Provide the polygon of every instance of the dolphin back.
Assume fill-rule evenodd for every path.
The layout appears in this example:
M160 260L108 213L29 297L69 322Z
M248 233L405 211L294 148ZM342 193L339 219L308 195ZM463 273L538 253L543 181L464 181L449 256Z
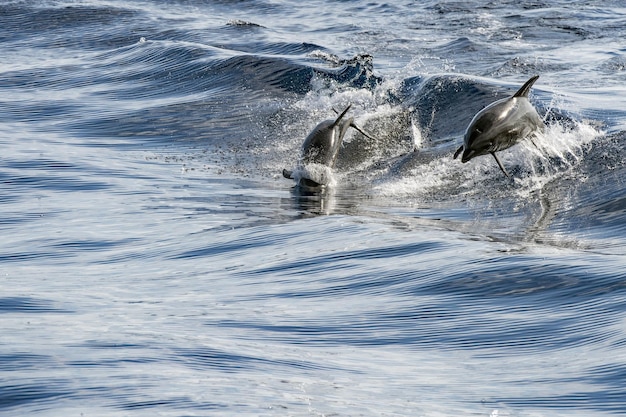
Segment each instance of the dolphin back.
M333 168L338 155L339 150L342 144L345 133L353 122L352 118L344 118L345 111L335 120L327 120L319 123L307 137L303 143L301 161L306 164L311 163L315 163L325 165Z
M513 96L514 97L525 97L527 98L531 88L535 82L539 77L539 75L536 75L529 79Z

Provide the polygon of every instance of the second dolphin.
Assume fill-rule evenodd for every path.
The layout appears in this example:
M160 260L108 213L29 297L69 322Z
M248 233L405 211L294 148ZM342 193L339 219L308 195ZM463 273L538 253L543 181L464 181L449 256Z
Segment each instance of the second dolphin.
M319 166L329 169L334 168L343 139L349 127L353 127L365 136L371 139L372 137L355 125L352 117L344 118L351 106L350 104L338 115L336 119L331 119L320 122L311 132L306 138L302 147L302 152L299 161L299 171L305 171L306 166ZM319 187L325 185L326 181L322 178L308 178L312 175L299 175L298 181L298 185L309 187ZM293 171L283 169L283 177L291 179L297 179Z
M540 76L533 76L511 97L499 100L489 105L474 116L465 133L463 145L454 153L454 160L463 151L461 161L465 163L477 156L491 154L504 174L509 176L503 165L495 152L504 150L514 145L520 141L544 129L544 123L528 99L529 90Z

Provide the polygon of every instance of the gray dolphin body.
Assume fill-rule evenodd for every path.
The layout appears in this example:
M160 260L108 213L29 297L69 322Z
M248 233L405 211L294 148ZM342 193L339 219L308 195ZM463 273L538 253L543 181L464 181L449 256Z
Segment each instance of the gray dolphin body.
M499 100L491 104L476 114L470 123L465 133L463 145L454 153L454 160L463 151L461 160L464 164L476 156L491 154L504 174L508 177L508 174L495 152L504 150L535 133L543 130L545 126L537 112L528 99L529 90L540 76L533 76L511 97Z
M311 132L306 138L303 144L299 163L302 167L308 164L318 164L326 166L330 168L334 168L343 139L349 127L353 127L365 136L372 138L353 123L353 117L345 118L344 117L352 105L348 105L344 111L334 120L331 119L320 122ZM311 187L318 187L324 185L308 178L299 178L299 185ZM283 175L285 178L294 179L293 172L283 168Z

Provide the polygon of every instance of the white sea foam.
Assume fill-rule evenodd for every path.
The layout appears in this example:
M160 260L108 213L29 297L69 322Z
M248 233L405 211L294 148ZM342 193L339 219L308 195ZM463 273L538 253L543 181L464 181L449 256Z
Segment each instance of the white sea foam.
M555 123L550 125L532 141L524 141L515 155L522 154L524 162L524 168L528 170L529 174L514 178L518 187L517 192L520 197L525 197L535 190L539 190L548 183L564 173L574 169L583 159L585 154L590 148L595 140L605 134L593 126L583 122L579 122L572 128L568 128L559 123Z
M571 129L558 122L548 126L545 131L532 140L526 140L508 150L498 153L505 166L511 171L516 167L517 174L512 174L515 192L521 197L527 196L533 191L541 188L556 177L574 168L582 159L594 140L604 134L588 123L579 122ZM398 172L390 170L373 185L373 191L375 195L399 197L407 196L436 198L445 201L449 195L484 193L486 182L491 188L496 181L505 179L494 160L488 155L474 159L466 165L452 159L452 155L445 155L421 164L413 164L409 169ZM420 130L413 126L413 130Z
M301 179L306 179L314 181L319 184L334 187L337 182L331 168L323 164L309 163L311 164L298 165L292 173L294 180L298 181Z

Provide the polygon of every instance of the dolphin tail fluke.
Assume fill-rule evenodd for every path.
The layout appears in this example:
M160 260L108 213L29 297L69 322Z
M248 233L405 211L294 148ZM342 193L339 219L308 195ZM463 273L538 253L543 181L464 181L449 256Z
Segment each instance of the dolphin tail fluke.
M453 156L453 159L455 159L460 155L464 148L464 145L461 145L455 152Z
M282 173L283 177L287 178L288 179L294 179L293 176L293 171L288 170L284 169L283 169Z
M539 77L539 75L536 75L531 78L515 93L513 97L528 97L529 92L531 88L535 82Z
M508 178L510 177L506 170L505 169L502 163L498 157L495 153L496 152L491 152L491 154L495 159L499 167L506 177Z
M349 104L344 111L340 114L332 125L331 127L333 128L338 125L338 124L348 111L351 107L351 104Z

